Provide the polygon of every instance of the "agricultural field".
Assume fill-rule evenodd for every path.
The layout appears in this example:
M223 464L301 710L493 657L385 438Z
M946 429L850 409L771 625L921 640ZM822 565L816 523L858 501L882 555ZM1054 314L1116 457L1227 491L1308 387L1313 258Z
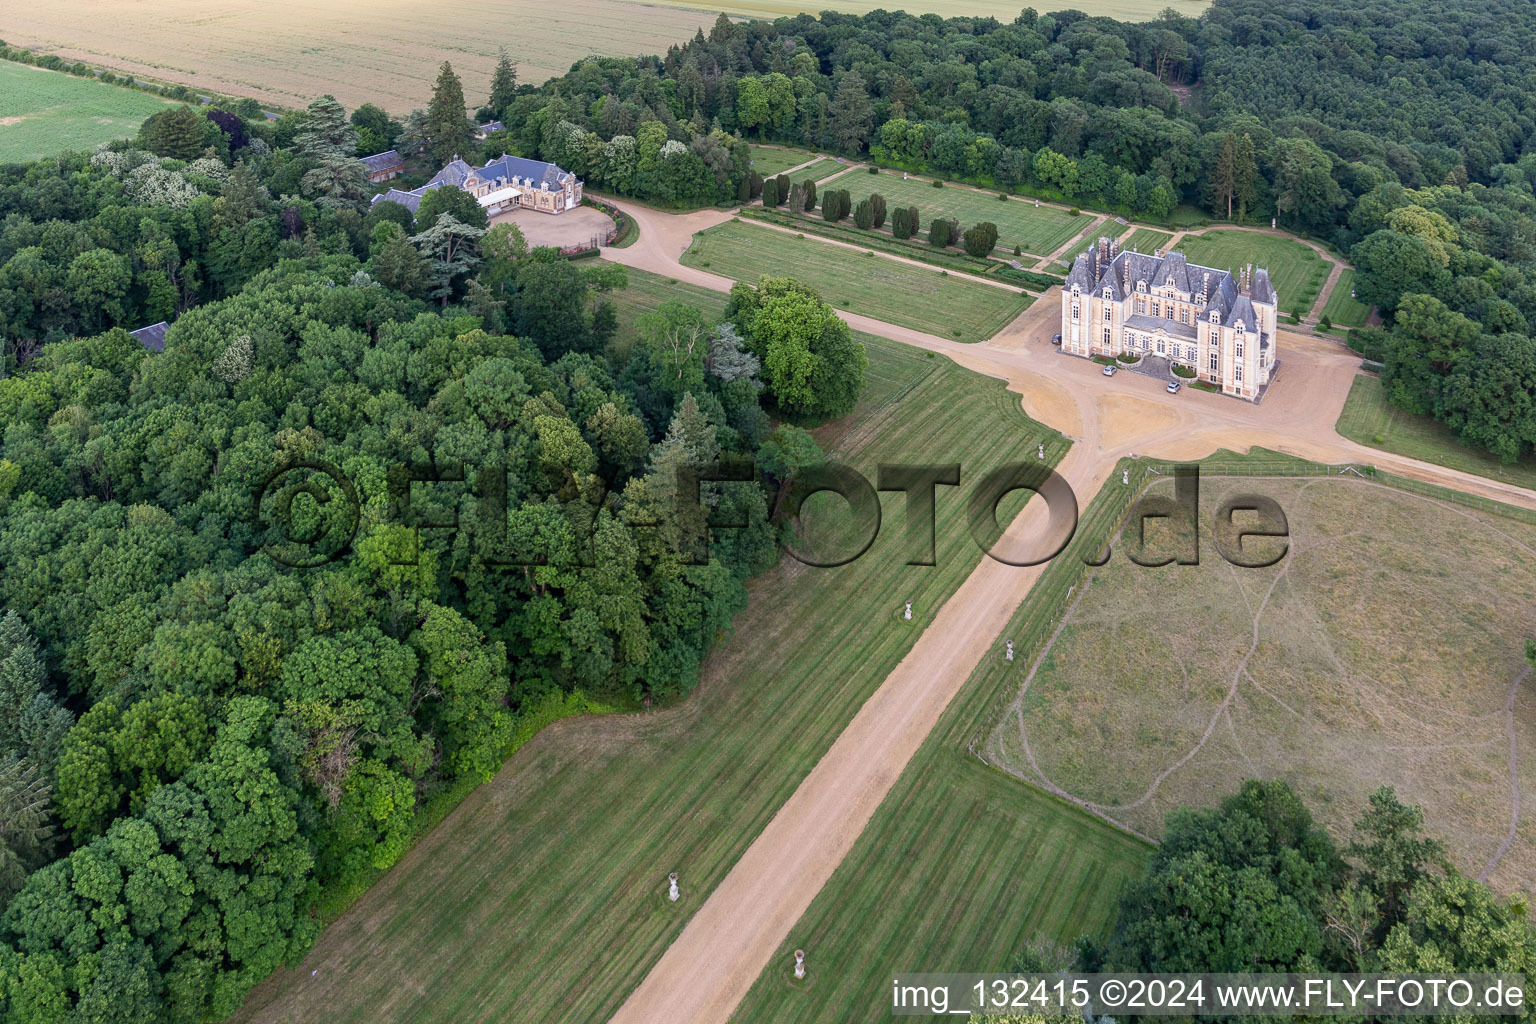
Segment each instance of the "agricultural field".
M445 1024L466 1020L607 1020L864 703L919 638L927 616L908 622L899 615L905 598L921 609L939 608L981 558L966 529L963 499L941 494L937 508L937 566L908 567L903 494L882 495L887 526L866 555L836 569L811 569L787 558L751 585L751 603L706 665L700 687L684 703L649 713L566 720L546 729L521 749L492 781L476 790L328 930L301 966L275 975L253 993L236 1020L326 1020L335 1024L393 1019ZM891 342L873 341L868 372L887 398L856 410L839 450L856 469L872 474L880 461L962 461L980 473L1045 445L1052 460L1067 450L1063 437L1028 419L1002 383ZM1071 893L1041 895L1041 926L1070 919ZM666 874L679 870L683 899L668 903ZM838 533L836 520L811 528Z
M704 269L754 285L761 277L790 275L813 285L827 302L840 309L873 317L889 323L966 342L979 342L992 336L1028 306L1033 299L1013 289L992 286L909 264L742 221L731 221L698 233L680 261L685 265Z
M1357 374L1336 425L1339 434L1362 445L1536 490L1536 460L1526 459L1514 464L1504 463L1491 454L1462 444L1450 428L1427 416L1414 415L1391 405L1379 378L1366 374Z
M998 200L998 194L952 184L933 189L930 179L909 178L904 180L899 173L883 171L877 177L864 170L851 170L818 188L847 188L854 204L874 192L882 193L889 206L917 206L924 230L933 217L953 217L963 229L981 221L992 221L999 229L998 249L1010 251L1017 245L1025 251L1041 257L1049 255L1083 229L1085 222L1082 215L1074 217L1064 210L1044 205L1036 208L1033 200L1014 197L1006 202Z
M751 168L765 177L770 177L790 168L817 158L818 154L805 150L784 147L753 144L749 146L751 157Z
M1343 269L1325 306L1323 313L1334 325L1345 327L1362 327L1369 316L1370 308L1352 297L1355 273L1354 269Z
M0 162L29 162L69 149L91 149L99 143L134 136L143 120L174 102L150 94L9 61L0 61Z
M1120 248L1129 251L1137 251L1143 253L1151 253L1158 249L1166 248L1173 237L1171 233L1150 228L1139 228L1121 242Z
M1279 298L1279 310L1283 315L1299 309L1304 313L1310 309L1331 269L1331 264L1308 246L1298 241L1260 232L1218 228L1198 235L1186 235L1177 247L1185 253L1189 262L1235 273L1249 262L1257 268L1267 268Z
M1458 868L1507 893L1536 883L1536 846L1529 842L1532 809L1519 798L1536 783L1536 763L1518 756L1536 744L1536 699L1526 683L1525 642L1536 607L1536 516L1455 502L1453 494L1425 486L1419 494L1317 466L1326 476L1202 477L1200 564L1146 569L1125 557L1132 541L1119 537L1107 566L1089 571L1039 657L1016 669L1012 696L997 712L982 748L986 760L1153 838L1160 834L1164 815L1176 806L1212 806L1245 777L1285 779L1334 829L1347 827L1379 785L1393 785L1403 801L1424 806L1428 832L1443 837ZM1290 541L1250 540L1247 544L1280 557L1269 568L1235 568L1213 550L1209 516L1226 496L1257 493L1277 500L1289 521ZM1166 521L1147 530L1154 555L1171 553L1175 529ZM1156 479L1151 493L1172 493L1171 479Z
M538 84L588 57L659 54L710 26L720 10L734 16L772 19L822 9L781 0L661 0L584 0L536 9L524 0L444 0L431 4L400 0L325 5L323 12L294 0L234 0L220 5L214 16L200 0L157 0L152 19L139 6L111 0L79 0L66 5L8 4L0 18L0 37L9 43L143 77L257 99L281 106L298 106L329 92L350 108L371 101L399 115L426 103L439 63L449 59L463 78L471 107L484 99L498 46L505 45L517 63L520 81ZM1000 0L927 0L908 9L951 16L993 16L1006 21L1018 16L1017 4ZM1150 21L1170 0L1081 0L1075 7L1089 14ZM1204 0L1171 0L1179 12L1195 18L1210 4ZM882 6L877 0L850 0L836 9L861 14Z
M461 77L471 109L485 101L499 46L506 45L523 82L540 83L588 57L658 54L714 23L713 12L620 0L583 0L534 8L524 0L449 0L428 4L403 0L315 5L289 1L229 0L212 13L202 0L156 0L153 18L140 6L111 0L80 0L67 5L8 4L0 18L0 37L10 43L140 76L296 108L327 92L351 108L370 101L399 116L427 104L440 62L448 59Z

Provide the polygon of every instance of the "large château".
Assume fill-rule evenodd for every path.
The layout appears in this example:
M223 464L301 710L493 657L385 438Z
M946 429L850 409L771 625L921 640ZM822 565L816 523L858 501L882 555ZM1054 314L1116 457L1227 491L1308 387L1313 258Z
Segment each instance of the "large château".
M1086 357L1131 354L1146 358L1160 357L1193 370L1199 379L1219 387L1224 393L1256 402L1262 396L1278 363L1276 347L1277 297L1266 270L1246 267L1236 277L1228 271L1189 264L1181 252L1158 250L1151 254L1119 250L1113 240L1101 237L1095 246L1078 256L1062 291L1061 332L1063 351Z

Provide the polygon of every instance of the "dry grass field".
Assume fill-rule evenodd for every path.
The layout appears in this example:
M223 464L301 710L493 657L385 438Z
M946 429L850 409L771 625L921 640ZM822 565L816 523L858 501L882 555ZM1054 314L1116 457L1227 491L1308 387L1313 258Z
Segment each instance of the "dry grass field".
M1536 885L1536 855L1530 799L1522 812L1518 796L1536 784L1536 705L1522 652L1536 608L1536 526L1352 478L1240 479L1201 479L1202 540L1200 565L1144 568L1129 562L1122 539L1108 563L1081 582L1063 622L1037 663L1019 667L1012 697L986 735L987 761L1086 803L1106 817L1156 837L1165 812L1181 804L1212 805L1245 776L1289 780L1330 827L1348 826L1377 786L1391 783L1404 800L1424 805L1429 829L1445 838L1457 866L1507 892ZM1240 569L1227 564L1210 541L1208 517L1227 493L1262 493L1280 502L1293 538L1287 556L1271 569Z
M744 17L771 18L821 10L825 5L766 0L671 0L652 4L623 0L576 0L555 6L526 0L348 0L316 6L291 0L232 0L213 6L194 0L78 0L64 5L7 4L0 12L0 40L138 75L293 107L328 92L351 108L368 100L399 114L426 103L439 62L448 58L463 77L470 105L483 101L498 46L505 45L518 64L521 81L539 83L588 56L658 54L713 22L718 11ZM1209 5L1202 0L1082 0L1070 5L1087 13L1136 20L1151 18L1168 5L1193 16ZM907 9L951 16L992 16L1011 22L1021 7L1012 0L925 0ZM859 14L887 5L873 0L848 0L834 9Z

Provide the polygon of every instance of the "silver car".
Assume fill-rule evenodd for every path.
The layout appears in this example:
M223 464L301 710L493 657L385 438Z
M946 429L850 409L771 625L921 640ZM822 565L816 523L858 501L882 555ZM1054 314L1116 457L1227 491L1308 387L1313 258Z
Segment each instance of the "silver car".
M1112 365L1105 365L1102 372L1104 376L1111 377L1115 375L1118 370L1118 366Z

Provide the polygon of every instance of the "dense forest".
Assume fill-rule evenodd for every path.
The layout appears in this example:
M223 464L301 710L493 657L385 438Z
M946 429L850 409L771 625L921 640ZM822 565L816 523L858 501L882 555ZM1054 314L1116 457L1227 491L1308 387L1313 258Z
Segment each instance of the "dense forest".
M228 1017L255 983L308 950L324 905L337 906L405 852L421 821L494 773L520 740L549 720L596 706L637 707L685 695L745 598L744 582L776 561L779 536L768 512L785 477L823 455L800 426L849 412L862 389L865 351L812 288L786 278L736 288L723 321L674 300L636 318L620 348L611 290L624 284L623 268L529 247L513 224L489 228L473 196L441 188L415 212L371 198L354 153L364 132L407 129L323 98L274 124L246 122L238 112L177 107L149 119L134 142L0 170L0 328L9 342L0 380L0 1018L8 1022L209 1020ZM172 318L161 351L148 351L124 326Z

